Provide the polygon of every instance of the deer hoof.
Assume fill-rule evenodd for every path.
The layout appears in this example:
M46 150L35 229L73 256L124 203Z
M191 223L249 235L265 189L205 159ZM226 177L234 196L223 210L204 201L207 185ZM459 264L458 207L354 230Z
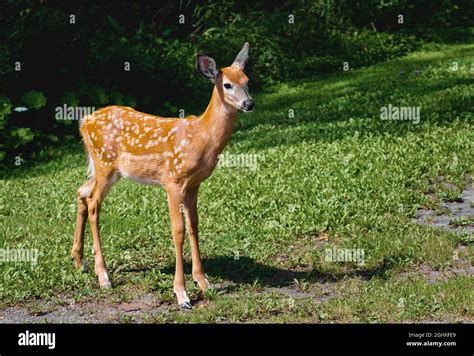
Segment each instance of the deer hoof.
M209 282L208 279L207 275L204 275L204 279L203 277L200 281L198 279L194 279L194 283L196 287L203 291L210 289L212 289L212 287Z
M189 301L185 301L180 304L179 305L180 308L184 310L192 310L192 306L190 302Z
M112 286L111 282L107 280L108 281L99 282L101 288L104 289L108 289L112 288Z
M87 273L88 271L88 267L87 262L83 259L79 260L81 261L80 263L73 257L71 257L71 260L75 268L79 269L82 271L80 272Z
M99 283L101 287L102 288L107 289L112 287L112 285L108 277L108 276L107 272L103 272L102 274L99 274Z

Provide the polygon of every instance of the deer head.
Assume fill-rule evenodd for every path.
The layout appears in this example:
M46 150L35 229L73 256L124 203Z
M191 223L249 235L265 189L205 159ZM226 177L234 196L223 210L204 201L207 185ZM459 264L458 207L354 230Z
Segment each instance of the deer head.
M236 109L247 113L252 111L255 105L254 101L250 95L248 87L248 78L243 71L248 60L249 44L246 42L240 52L239 52L231 66L218 70L214 59L202 54L197 54L196 65L198 72L205 78L213 82L218 91L222 101Z

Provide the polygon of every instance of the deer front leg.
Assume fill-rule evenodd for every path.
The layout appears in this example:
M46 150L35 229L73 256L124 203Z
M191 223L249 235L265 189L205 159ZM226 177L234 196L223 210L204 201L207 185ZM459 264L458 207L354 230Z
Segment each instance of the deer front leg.
M183 261L183 251L184 233L185 231L183 219L180 208L182 201L182 193L178 187L168 187L167 189L169 210L172 232L175 248L175 254L176 258L175 267L174 288L174 292L176 295L179 306L184 309L191 309L192 307L190 300L187 295L185 287L185 283Z
M202 292L211 287L203 270L202 262L200 256L198 236L198 222L197 201L199 185L198 187L194 187L186 191L184 197L184 206L187 226L190 242L192 257L192 273L193 279Z

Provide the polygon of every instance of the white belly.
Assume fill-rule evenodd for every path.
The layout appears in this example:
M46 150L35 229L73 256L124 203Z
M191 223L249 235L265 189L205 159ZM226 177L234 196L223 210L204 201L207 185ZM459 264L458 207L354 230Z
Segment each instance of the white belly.
M162 183L158 180L152 179L145 177L141 177L133 175L128 172L122 167L121 168L120 166L119 171L122 176L123 177L134 181L141 184L152 185L162 185Z

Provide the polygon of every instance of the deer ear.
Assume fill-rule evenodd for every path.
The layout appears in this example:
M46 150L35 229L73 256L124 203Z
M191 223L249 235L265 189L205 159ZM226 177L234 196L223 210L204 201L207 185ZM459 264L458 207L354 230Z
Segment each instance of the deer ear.
M217 77L218 73L216 65L216 63L213 58L206 56L202 54L197 54L196 59L196 66L199 73L205 78L214 82L214 81Z
M233 66L241 70L243 70L248 61L249 57L248 55L249 51L249 43L247 42L246 41L243 47L236 57L232 65Z

